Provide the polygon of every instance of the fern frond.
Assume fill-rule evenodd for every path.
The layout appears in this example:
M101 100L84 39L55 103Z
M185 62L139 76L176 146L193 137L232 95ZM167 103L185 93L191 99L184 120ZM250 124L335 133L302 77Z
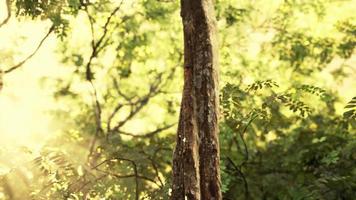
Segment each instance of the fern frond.
M346 104L345 109L346 109L348 110L343 113L344 118L349 119L356 119L356 97L354 97Z

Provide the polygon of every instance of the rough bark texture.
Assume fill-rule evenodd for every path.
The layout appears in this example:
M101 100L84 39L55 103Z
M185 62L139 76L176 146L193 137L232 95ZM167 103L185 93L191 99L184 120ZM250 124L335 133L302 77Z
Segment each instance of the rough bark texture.
M216 29L216 25L212 0L181 0L181 14L183 22L184 32L184 87L180 115L177 137L177 145L174 153L173 164L173 175L172 200L222 200L219 166L218 116L219 115L218 106L218 59Z

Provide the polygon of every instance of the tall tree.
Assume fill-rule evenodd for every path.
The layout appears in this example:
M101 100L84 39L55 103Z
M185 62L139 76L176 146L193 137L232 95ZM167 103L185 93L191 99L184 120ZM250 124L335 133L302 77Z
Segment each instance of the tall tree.
M207 200L217 200L222 199L219 166L219 157L218 124L219 113L218 108L219 103L218 96L218 59L216 25L212 0L181 0L181 13L184 31L184 86L177 137L177 143L173 160L173 186L171 200L185 199L194 200L200 199Z

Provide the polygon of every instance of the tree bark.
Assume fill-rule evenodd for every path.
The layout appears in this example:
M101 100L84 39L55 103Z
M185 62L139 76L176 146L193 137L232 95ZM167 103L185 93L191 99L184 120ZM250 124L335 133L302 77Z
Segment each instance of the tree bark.
M222 200L219 166L219 158L218 123L219 114L218 85L218 59L216 25L212 0L181 0L181 14L183 23L184 35L184 86L180 114L177 136L177 143L173 158L173 179L171 200Z

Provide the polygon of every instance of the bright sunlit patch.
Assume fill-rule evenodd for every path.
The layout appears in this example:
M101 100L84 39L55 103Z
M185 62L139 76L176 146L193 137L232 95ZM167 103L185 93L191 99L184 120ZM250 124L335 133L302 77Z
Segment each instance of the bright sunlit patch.
M51 129L50 124L51 120L46 112L55 105L49 89L44 89L39 86L39 78L45 76L50 76L58 73L58 62L55 57L54 53L55 42L54 37L49 37L35 56L19 69L7 74L3 78L4 86L0 93L0 144L2 148L26 146L27 148L34 149L39 149L51 135ZM0 63L0 69L5 70L21 60L34 51L39 42L48 30L48 23L44 22L17 22L12 20L0 29L0 51L5 52L12 51L16 53L7 55L12 63L4 62ZM1 8L0 13L4 13Z

